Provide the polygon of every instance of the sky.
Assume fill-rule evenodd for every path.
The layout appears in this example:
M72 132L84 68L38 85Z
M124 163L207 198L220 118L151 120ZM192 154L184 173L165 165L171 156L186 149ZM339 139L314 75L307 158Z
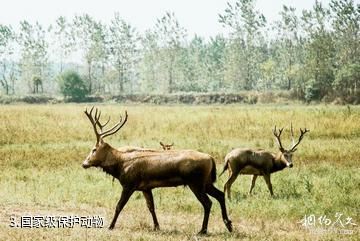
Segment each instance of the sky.
M227 2L234 3L236 0L100 0L7 0L0 0L0 24L9 24L16 28L21 20L26 20L33 23L37 21L46 26L55 22L55 19L60 16L64 16L69 19L78 14L88 13L96 19L105 23L109 23L115 12L119 12L121 17L133 26L137 28L139 32L143 32L147 29L153 28L157 18L161 18L167 11L174 12L181 26L187 29L190 36L194 35L194 33L207 38L217 34L226 33L226 31L218 21L218 14L223 13ZM299 12L303 9L310 9L316 0L257 0L257 9L264 14L268 21L271 22L279 18L278 14L281 10L283 4L296 7ZM327 6L330 0L321 0ZM360 0L355 0L359 4Z

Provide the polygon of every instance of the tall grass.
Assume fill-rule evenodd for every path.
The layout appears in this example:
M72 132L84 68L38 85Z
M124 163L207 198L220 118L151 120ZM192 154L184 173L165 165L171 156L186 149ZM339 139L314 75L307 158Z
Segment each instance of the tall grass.
M214 199L209 229L210 233L209 239L287 240L302 239L356 239L356 235L327 234L315 236L304 230L298 222L306 215L333 217L338 212L351 217L359 226L360 180L360 107L310 106L252 106L248 105L220 106L122 106L121 105L100 105L104 118L109 114L114 122L127 108L129 115L128 123L115 135L107 138L108 142L115 147L126 145L141 146L160 149L159 141L174 142L177 149L196 149L213 155L217 161L218 169L222 168L224 155L235 147L257 147L278 151L271 131L274 126L284 127L283 144L290 145L290 122L295 128L306 127L311 130L303 140L294 156L294 167L272 175L275 197L271 199L264 181L258 179L253 196L246 195L251 181L249 176L240 176L231 189L235 199L227 204L236 232L228 235L222 222L218 205ZM121 214L114 231L94 230L73 232L68 230L26 230L9 228L9 215L41 212L51 214L61 212L66 213L104 215L108 226L122 187L108 176L96 169L82 170L81 163L95 142L92 127L83 112L87 105L23 105L1 106L0 147L0 204L5 211L1 211L0 236L16 240L37 239L41 237L48 239L81 239L86 238L100 240L116 239L153 240L178 240L191 239L201 226L202 208L191 192L183 187L154 190L155 203L163 232L151 232L152 222L141 194L135 194ZM225 174L218 179L216 184L221 190L227 178Z

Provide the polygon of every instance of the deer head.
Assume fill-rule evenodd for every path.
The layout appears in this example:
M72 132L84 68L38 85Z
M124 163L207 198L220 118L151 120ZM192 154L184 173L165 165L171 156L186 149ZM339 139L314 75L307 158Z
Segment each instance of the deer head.
M102 162L106 160L107 155L111 148L108 144L104 142L104 138L114 134L118 131L123 127L127 120L128 116L127 112L125 110L125 117L123 121L120 115L120 120L111 128L107 130L103 131L103 128L109 123L110 119L109 117L108 121L104 124L100 124L100 119L101 113L96 107L94 115L93 114L94 107L92 107L90 111L85 110L85 113L89 119L93 127L96 138L96 143L85 160L82 165L84 168L88 168L92 166L101 166ZM97 126L99 126L100 130L97 129Z
M172 146L173 148L174 143L170 144L165 144L161 142L159 142L163 149L164 150L171 150Z
M294 135L293 130L292 123L291 125L292 145L290 149L286 150L288 149L283 148L283 146L281 142L281 135L284 128L282 128L277 131L276 126L275 127L273 131L274 136L275 136L279 146L279 152L280 150L279 157L279 158L287 167L292 168L293 166L292 159L293 153L297 150L296 148L300 143L306 133L310 131L309 130L305 128L303 131L300 127L300 135L298 141L295 143Z

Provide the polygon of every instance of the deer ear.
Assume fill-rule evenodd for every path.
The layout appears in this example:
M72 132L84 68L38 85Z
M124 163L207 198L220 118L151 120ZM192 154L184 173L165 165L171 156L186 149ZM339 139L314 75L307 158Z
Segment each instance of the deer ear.
M297 151L297 149L296 147L294 150L291 151L293 152Z
M165 145L161 142L159 142L161 146L163 146Z

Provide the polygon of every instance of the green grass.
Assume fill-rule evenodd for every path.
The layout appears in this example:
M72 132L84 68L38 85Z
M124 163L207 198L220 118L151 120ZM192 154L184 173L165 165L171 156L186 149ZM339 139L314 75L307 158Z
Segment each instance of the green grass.
M127 108L129 115L129 121L119 133L106 139L114 147L129 145L160 149L159 141L174 142L176 149L196 149L213 155L217 161L218 171L222 169L224 155L235 147L263 148L274 151L278 150L271 132L274 125L287 128L282 137L284 144L290 145L289 128L291 121L296 128L305 127L311 130L305 137L294 156L294 168L281 171L272 175L275 197L271 198L263 179L259 177L253 195L247 194L251 180L250 176L240 176L232 187L233 200L227 203L230 217L236 230L231 234L227 233L222 222L218 203L214 200L209 225L209 235L197 239L220 240L357 240L359 235L360 215L360 107L318 106L272 106L268 105L198 106L124 106L114 105L100 105L104 117L109 114L114 122ZM109 176L96 169L83 170L81 164L95 142L92 127L83 112L86 105L20 105L0 106L0 169L0 240L180 240L194 240L201 226L203 212L200 204L188 189L183 187L155 189L154 196L161 232L152 232L152 221L141 193L135 193L121 214L113 231L105 229L22 229L9 227L11 215L98 215L105 217L105 226L109 225L121 191L120 185ZM351 217L358 226L352 228L354 235L326 234L312 234L301 226L300 221L305 215L326 216L334 222L336 213L343 213L344 217ZM226 174L217 179L216 186L222 189L227 178Z

